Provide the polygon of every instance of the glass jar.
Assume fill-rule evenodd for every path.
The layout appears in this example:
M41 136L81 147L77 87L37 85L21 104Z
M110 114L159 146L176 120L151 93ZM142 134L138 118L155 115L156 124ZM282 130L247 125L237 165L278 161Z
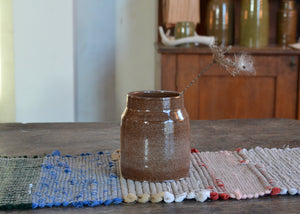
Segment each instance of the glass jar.
M124 178L142 181L161 182L167 180L175 180L188 176L190 164L190 124L188 114L184 106L184 100L183 95L178 92L166 91L138 91L127 94L127 106L122 116L121 127L121 171Z
M233 18L234 13L232 0L209 0L207 6L206 19L205 23L206 27L206 31L207 35L214 36L215 36L215 43L218 45L231 45L233 44L234 36L234 16Z
M195 31L195 27L193 22L177 22L175 28L175 39L178 39L186 37L194 36ZM194 45L194 43L184 43L186 44L181 44L178 46L185 47L193 47Z
M240 35L239 33L240 45L243 46L253 48L259 48L268 46L269 38L269 0L242 0L241 3L240 26Z
M277 14L277 44L284 46L295 43L296 42L297 26L297 12L295 8L295 0L281 0L280 5L280 9Z

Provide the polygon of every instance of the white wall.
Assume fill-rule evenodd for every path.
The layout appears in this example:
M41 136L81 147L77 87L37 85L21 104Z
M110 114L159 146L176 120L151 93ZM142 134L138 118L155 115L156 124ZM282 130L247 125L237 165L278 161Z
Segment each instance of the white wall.
M147 0L13 0L15 60L16 106L16 122L68 122L77 121L82 122L119 121L121 114L125 107L126 95L129 91L138 90L151 90L155 88L155 51L154 44L156 37L157 1Z
M73 11L73 0L13 0L14 41L15 59L15 81L16 103L16 122L73 122L75 117L74 78Z
M156 40L157 10L157 1L151 0L123 0L118 2L116 10L116 88L116 115L119 120L125 107L126 101L126 94L131 91L138 90L153 90L155 87L155 51L154 44Z
M76 68L76 121L84 122L105 121L109 121L114 120L115 112L115 27L115 10L116 0L75 0L75 25Z
M156 40L156 31L157 5L156 1L142 0L76 0L75 12L76 58L76 89L77 93L76 100L76 109L77 121L83 122L120 120L121 113L125 107L126 95L129 91L136 90L152 90L155 86L155 54L154 43Z
M0 122L15 122L15 96L14 75L14 63L13 40L13 31L12 0L6 0L4 1L0 1Z

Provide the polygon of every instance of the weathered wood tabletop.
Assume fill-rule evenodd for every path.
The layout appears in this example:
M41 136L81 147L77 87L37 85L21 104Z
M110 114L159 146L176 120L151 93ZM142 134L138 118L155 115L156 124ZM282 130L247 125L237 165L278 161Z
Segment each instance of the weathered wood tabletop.
M103 150L114 150L120 147L120 139L119 124L115 123L54 123L32 124L12 124L0 124L0 155L16 156L21 155L39 155L48 154L55 150L59 150L63 153L74 154L79 154L83 152L91 152ZM238 148L252 148L257 146L273 148L274 147L281 148L285 146L296 147L300 147L300 121L284 119L246 119L244 120L193 121L191 123L192 147L205 151L234 150ZM163 203L154 204L149 202L145 204L127 204L93 207L86 207L77 209L69 207L47 208L42 209L21 211L17 210L6 212L13 213L27 212L38 213L100 213L136 213L140 214L145 213L197 213L201 212L210 213L220 212L225 213L284 213L300 213L300 196L289 196L267 196L256 199L241 200L209 201L203 203L192 200L187 200L181 203L173 203L169 204Z

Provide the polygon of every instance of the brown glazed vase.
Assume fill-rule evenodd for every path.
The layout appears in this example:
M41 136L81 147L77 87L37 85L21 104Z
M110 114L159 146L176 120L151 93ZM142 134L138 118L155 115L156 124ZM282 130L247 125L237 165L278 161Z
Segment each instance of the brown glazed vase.
M280 5L280 9L277 14L277 44L281 45L282 46L286 46L290 44L296 43L297 27L297 11L295 7L295 0L281 0Z
M175 180L188 176L190 164L190 126L189 117L184 105L184 98L179 92L165 91L138 91L127 94L127 106L122 116L121 129L121 172L124 178L142 181L161 182L167 180Z

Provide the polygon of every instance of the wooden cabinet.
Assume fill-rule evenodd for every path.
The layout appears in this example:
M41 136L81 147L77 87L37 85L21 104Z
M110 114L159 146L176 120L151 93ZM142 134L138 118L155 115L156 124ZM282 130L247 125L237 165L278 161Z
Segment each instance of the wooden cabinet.
M246 51L254 57L256 71L256 75L239 75L235 77L230 76L225 70L216 64L203 74L185 93L185 104L191 119L221 119L244 118L285 118L300 119L300 111L299 70L299 62L300 50L284 49L275 46L262 49L245 49L234 47L232 52ZM158 44L157 49L161 57L161 89L165 90L182 91L194 77L210 63L212 58L209 48L202 47L188 48L166 47Z
M185 93L185 104L191 119L220 119L243 118L285 118L300 119L300 80L299 76L300 50L279 47L274 44L276 40L276 14L279 8L280 1L270 0L269 3L270 19L269 32L269 44L268 48L252 49L239 47L239 29L240 7L240 0L233 0L235 8L235 18L234 43L231 54L235 52L245 51L254 57L256 71L256 75L252 76L240 76L232 77L218 65L214 65L197 80ZM161 89L166 90L182 91L193 78L211 62L212 58L210 49L206 47L194 47L190 48L168 47L164 46L159 43L160 39L158 35L157 51L160 55ZM198 33L204 35L206 31L204 26L207 0L201 0L201 22L197 29ZM159 4L158 13L158 25L163 26L163 0L158 0ZM300 9L300 0L296 0L296 5L298 12ZM300 16L297 21L300 23ZM298 30L298 36L300 35L299 28Z

